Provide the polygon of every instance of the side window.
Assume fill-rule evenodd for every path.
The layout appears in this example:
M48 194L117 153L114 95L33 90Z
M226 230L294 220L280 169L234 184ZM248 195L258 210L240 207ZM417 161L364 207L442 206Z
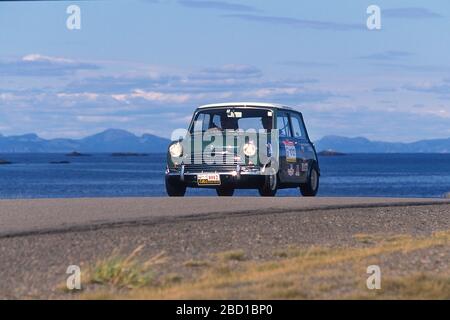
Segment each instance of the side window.
M306 139L306 134L304 126L302 121L299 115L291 113L291 119L293 134L294 137L300 139Z
M277 128L279 131L279 136L282 137L292 137L290 128L288 115L285 113L279 113L277 116Z

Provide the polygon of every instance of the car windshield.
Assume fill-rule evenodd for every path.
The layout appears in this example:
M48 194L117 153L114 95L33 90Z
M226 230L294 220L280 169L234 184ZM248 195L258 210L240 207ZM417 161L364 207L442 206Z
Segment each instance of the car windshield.
M196 114L193 125L190 132L222 131L227 130L242 130L246 131L250 129L258 131L261 130L271 130L273 121L273 111L266 109L257 109L235 108L223 108L218 109L213 109L201 111Z

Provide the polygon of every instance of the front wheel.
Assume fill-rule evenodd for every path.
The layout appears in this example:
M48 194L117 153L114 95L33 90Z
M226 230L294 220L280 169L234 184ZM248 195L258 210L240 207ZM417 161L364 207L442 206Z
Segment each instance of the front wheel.
M260 195L264 197L271 197L275 196L278 188L278 178L276 172L275 174L267 175L264 178L264 182L262 186L260 186L258 190Z
M183 184L179 182L178 183L173 181L171 181L166 177L165 181L166 191L169 197L182 197L185 195L186 189L186 185Z
M309 171L307 181L305 184L301 184L300 187L300 191L303 196L306 196L311 197L316 196L319 186L319 175L316 167L311 165L311 169Z
M217 195L220 196L230 197L233 196L234 193L234 189L232 188L218 187L220 188L216 188Z

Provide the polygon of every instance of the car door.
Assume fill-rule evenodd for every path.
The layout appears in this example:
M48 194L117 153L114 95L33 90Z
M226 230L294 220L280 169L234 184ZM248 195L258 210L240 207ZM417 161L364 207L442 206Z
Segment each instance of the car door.
M295 171L296 182L302 183L306 181L309 167L314 159L314 151L309 140L304 123L302 117L299 113L295 112L290 112L290 119L292 130L293 139L296 147L297 155L297 161Z
M290 121L288 112L284 111L278 111L277 114L277 123L276 123L279 134L279 152L280 156L279 173L279 177L281 182L285 183L296 182L295 172L297 161L297 152L295 144L295 140L293 139Z

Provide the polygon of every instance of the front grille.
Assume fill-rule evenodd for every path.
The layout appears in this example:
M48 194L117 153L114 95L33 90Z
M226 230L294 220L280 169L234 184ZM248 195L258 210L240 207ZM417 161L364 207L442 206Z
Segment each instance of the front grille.
M237 166L236 165L224 164L214 164L210 165L206 164L186 164L184 168L184 172L186 173L213 172L227 172L236 171Z
M200 152L192 152L190 158L186 159L190 164L202 164L207 165L207 160L206 162L204 155L208 155L212 157L209 162L214 162L218 165L235 165L239 164L241 165L245 164L245 157L237 155L234 148L220 147L222 148L215 148L213 153L207 153L203 154Z

